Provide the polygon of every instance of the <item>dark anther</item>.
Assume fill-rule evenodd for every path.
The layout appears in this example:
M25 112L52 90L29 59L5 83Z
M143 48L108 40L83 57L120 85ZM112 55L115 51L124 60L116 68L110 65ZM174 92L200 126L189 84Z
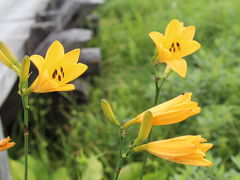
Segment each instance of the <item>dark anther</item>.
M181 50L179 42L176 43L177 46L179 51Z
M182 93L182 95L185 95L185 93Z
M55 69L52 75L53 80L54 79L58 73L59 72Z
M174 47L174 43L172 43L171 47Z
M169 50L171 53L172 49L172 48L170 48Z
M58 80L61 81L61 77L62 76L58 75Z
M62 72L62 76L64 79L64 72Z
M61 67L60 66L60 71L63 72L63 68Z
M173 50L175 53L176 50L174 46Z

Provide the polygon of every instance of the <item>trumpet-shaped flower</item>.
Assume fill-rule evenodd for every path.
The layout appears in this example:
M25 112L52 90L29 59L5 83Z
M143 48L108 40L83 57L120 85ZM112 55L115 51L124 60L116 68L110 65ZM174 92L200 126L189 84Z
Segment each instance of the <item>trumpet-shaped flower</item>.
M71 91L75 89L74 84L69 84L67 83L75 79L85 72L87 68L87 65L79 63L78 62L79 57L80 53L80 49L75 49L65 54L64 53L64 49L62 45L59 41L54 41L52 45L49 48L46 54L45 59L39 55L32 55L30 58L33 63L37 67L39 74L31 86L30 91L37 93L41 93L57 91Z
M199 49L201 45L196 41L193 40L193 39L195 32L195 27L193 26L184 27L182 22L179 21L175 19L168 24L164 35L158 32L153 32L149 33L149 35L155 44L157 49L157 55L158 53L157 60L159 61L167 64L167 68L169 68L173 70L178 73L181 77L185 77L186 75L187 68L187 64L183 57L189 55L193 53Z
M205 154L213 145L209 143L201 143L207 141L199 135L195 136L191 135L185 135L187 136L182 136L170 139L151 142L146 144L135 147L134 150L136 152L144 151L144 150L156 156L166 160L182 164L190 165L203 166L212 166L213 164L209 161L205 158L204 160Z
M178 96L173 99L161 104L146 110L152 112L153 116L153 120L152 121L153 125L166 125L176 123L184 120L193 115L198 114L201 110L201 108L199 107L197 102L195 102L191 101L191 99L192 93L185 93L183 94ZM147 112L145 111L133 119L127 122L122 127L127 128L132 125L137 123L141 123L143 118L144 112Z
M9 137L6 138L1 140L0 143L0 151L3 151L8 149L14 146L15 144L15 142L8 142L12 139Z

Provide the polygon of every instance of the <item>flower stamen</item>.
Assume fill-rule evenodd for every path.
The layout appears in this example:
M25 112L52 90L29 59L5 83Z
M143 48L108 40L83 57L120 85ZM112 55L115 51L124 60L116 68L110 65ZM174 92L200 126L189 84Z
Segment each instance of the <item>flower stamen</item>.
M60 75L58 75L58 80L61 81L62 79Z
M55 79L58 73L59 72L55 69L52 75L52 78Z

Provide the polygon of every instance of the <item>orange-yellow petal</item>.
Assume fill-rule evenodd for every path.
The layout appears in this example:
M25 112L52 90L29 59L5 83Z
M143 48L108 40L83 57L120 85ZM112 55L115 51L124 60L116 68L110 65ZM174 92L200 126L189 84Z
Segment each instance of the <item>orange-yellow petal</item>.
M150 38L152 39L156 46L159 46L162 42L163 44L164 38L164 37L161 33L157 32L153 32L149 33Z
M201 46L198 42L193 40L193 41L188 42L183 48L183 50L181 52L181 56L183 57L191 54L198 50Z
M170 41L180 34L183 29L183 24L179 21L177 19L173 19L167 26L165 33L166 40L167 38L168 40L169 41Z
M193 165L198 166L202 166L206 167L214 165L213 164L213 163L206 159L202 158L196 158L192 159L180 159L172 160L172 161L180 164Z
M192 94L191 92L187 92L189 93L184 93L168 101L153 107L150 109L148 109L152 112L157 112L162 111L160 112L166 111L170 109L172 108L170 107L176 106L174 105L180 104L184 102L187 102L191 100Z
M47 61L52 61L50 62L61 60L59 59L63 58L64 54L64 49L62 45L59 41L54 41L51 45L47 51L45 59Z
M43 57L39 55L32 55L30 58L30 59L37 68L39 73L43 70L42 69L44 62L45 61Z
M195 33L195 26L187 26L189 27L184 28L179 39L182 43L183 42L192 41L194 37Z
M61 61L62 61L63 65L64 66L69 64L78 63L79 58L80 54L80 49L75 49L65 54Z
M200 144L199 147L200 150L204 152L206 152L210 149L212 148L213 144L209 143L203 143L205 144Z
M158 141L154 141L154 142L151 143L151 142L147 144L146 150L151 153L157 156L183 156L191 154L192 152L196 150L196 148L193 144L186 142L181 142L165 143L161 143L161 140L158 144Z
M187 64L185 60L183 59L180 59L176 60L171 60L166 62L169 67L176 72L182 77L185 77L186 75L187 68Z
M184 109L175 111L171 111L166 113L161 113L154 115L153 121L153 125L166 125L180 122L194 115L199 113L200 112L200 108L197 108L198 110L193 111L193 109Z
M66 66L65 71L66 76L63 81L63 83L67 83L75 79L85 72L87 70L88 66L84 64L80 63L77 64Z
M57 89L52 89L52 91L71 91L75 90L75 86L72 84L65 84L65 85L55 88Z
M14 146L15 144L15 142L8 142L12 139L9 137L6 138L1 140L0 143L0 151L3 151L8 149Z

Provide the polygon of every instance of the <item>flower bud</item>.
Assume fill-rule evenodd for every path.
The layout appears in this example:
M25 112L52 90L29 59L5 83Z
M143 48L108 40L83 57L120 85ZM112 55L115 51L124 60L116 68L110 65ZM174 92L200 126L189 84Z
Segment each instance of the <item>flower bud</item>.
M7 46L2 42L0 42L0 61L5 65L16 72L19 76L20 72L20 70L21 66L18 61L17 59Z
M105 116L107 119L108 120L114 124L115 125L119 127L120 127L119 121L117 120L108 101L104 99L102 99L101 102L101 106Z
M141 123L141 125L138 133L138 137L135 139L134 144L135 145L137 145L141 143L145 140L146 140L149 135L150 131L151 131L152 125L153 116L151 112L150 111L146 111L144 114L143 119Z
M20 87L19 86L20 89L27 88L27 84L29 75L30 63L30 58L27 56L25 56L23 60L21 71L20 76L20 81L19 85Z

